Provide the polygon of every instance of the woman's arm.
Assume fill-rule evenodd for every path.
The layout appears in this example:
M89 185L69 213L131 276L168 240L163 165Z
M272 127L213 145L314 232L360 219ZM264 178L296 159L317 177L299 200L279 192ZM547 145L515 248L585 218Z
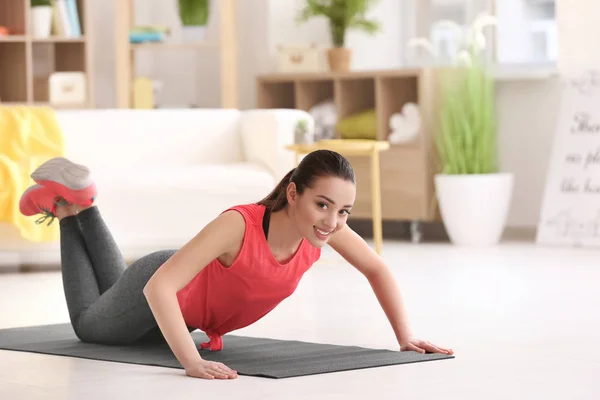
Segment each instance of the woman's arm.
M188 330L177 300L177 292L187 285L190 281L212 261L224 254L231 253L237 254L241 246L245 231L245 221L238 212L232 211L220 215L208 225L161 266L147 283L143 291L162 333L174 354L186 370L193 368L203 361Z
M418 351L423 353L427 351L452 354L452 350L440 348L428 342L414 339L408 323L407 315L398 286L392 273L383 260L362 238L346 225L332 236L329 242L330 246L366 277L391 325L401 349Z
M411 334L406 313L398 287L392 274L382 258L375 252L371 248L362 238L346 225L332 236L329 242L330 246L359 271L363 274L370 284L379 302L391 325L397 339L400 344L411 338Z

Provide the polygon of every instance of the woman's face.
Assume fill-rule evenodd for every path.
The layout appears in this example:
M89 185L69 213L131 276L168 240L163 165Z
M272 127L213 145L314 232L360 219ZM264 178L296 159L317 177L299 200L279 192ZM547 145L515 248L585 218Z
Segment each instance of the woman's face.
M298 195L295 190L295 185L288 186L288 201L293 210L292 216L301 235L305 238L315 247L323 247L328 241L332 234L341 229L346 223L350 210L354 203L357 189L353 183L336 177L320 177L315 182L312 188L306 188L302 195Z

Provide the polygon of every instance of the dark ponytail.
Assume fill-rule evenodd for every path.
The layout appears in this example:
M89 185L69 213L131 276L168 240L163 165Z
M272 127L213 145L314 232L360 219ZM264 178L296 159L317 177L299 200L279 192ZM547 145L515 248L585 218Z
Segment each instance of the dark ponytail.
M294 168L289 171L269 194L268 196L261 200L258 204L266 206L267 210L274 212L278 211L284 208L287 204L287 198L286 191L287 187L291 181L291 178L296 169Z
M355 175L352 166L348 160L338 153L328 150L316 150L305 156L297 167L290 170L269 194L269 195L256 204L265 206L271 212L276 212L284 209L287 205L287 195L286 190L288 185L293 181L296 186L296 191L300 196L308 186L311 188L316 178L329 176L336 177L355 183Z

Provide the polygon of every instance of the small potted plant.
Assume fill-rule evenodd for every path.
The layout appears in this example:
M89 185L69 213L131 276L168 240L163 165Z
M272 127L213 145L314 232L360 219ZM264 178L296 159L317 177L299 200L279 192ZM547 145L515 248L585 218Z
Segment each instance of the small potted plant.
M53 10L50 0L31 0L31 29L33 38L39 39L48 38L51 34Z
M313 142L313 138L310 135L308 121L305 119L300 119L296 124L294 133L295 135L295 144L309 144Z
M196 42L204 39L209 16L209 0L178 0L178 9L180 20L182 24L182 37L184 42Z
M351 58L351 50L345 47L346 33L349 29L359 29L371 34L377 33L381 29L379 21L366 19L366 14L378 0L306 0L306 5L300 12L297 18L297 23L303 23L314 17L324 17L328 19L329 23L333 48L330 48L327 53L329 66L332 72L346 72L350 70Z

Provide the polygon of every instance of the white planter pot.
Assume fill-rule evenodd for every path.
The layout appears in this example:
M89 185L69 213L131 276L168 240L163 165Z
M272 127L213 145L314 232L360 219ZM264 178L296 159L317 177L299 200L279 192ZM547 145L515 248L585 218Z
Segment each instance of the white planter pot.
M50 6L37 6L31 8L31 26L32 36L37 39L43 38L47 38L51 35L51 31L53 14L53 8Z
M200 41L204 40L206 32L206 26L182 26L182 41L188 43L200 42Z
M435 178L435 184L441 215L447 232L453 244L468 246L486 246L498 244L504 230L513 192L514 178L512 174L506 173L497 173L495 174L465 175L450 175L438 174Z

